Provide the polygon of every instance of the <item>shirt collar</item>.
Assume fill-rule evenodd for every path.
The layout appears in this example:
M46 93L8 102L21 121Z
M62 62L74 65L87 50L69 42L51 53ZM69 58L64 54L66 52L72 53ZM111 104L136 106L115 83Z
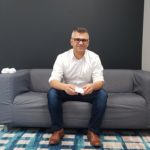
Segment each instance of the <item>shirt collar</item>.
M71 57L69 58L73 59L76 59L75 55L74 57L73 49L71 49L70 53ZM83 57L85 59L87 59L87 50L86 48L85 53Z

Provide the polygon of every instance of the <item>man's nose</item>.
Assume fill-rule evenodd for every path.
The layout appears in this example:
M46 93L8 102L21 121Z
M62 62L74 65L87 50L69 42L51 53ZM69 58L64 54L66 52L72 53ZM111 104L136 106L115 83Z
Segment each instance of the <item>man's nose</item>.
M82 42L80 39L79 44L83 44L83 40Z

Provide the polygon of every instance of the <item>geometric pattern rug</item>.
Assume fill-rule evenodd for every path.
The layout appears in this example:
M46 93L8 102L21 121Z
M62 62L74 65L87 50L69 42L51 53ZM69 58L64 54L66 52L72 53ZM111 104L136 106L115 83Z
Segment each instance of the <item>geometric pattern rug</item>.
M103 147L99 148L92 147L87 139L85 130L78 129L74 130L69 129L65 129L65 135L59 145L51 146L48 143L49 138L51 135L50 129L42 128L12 128L7 130L2 127L0 127L0 150L150 150L150 131L148 130L102 130L100 136L101 139L103 144Z

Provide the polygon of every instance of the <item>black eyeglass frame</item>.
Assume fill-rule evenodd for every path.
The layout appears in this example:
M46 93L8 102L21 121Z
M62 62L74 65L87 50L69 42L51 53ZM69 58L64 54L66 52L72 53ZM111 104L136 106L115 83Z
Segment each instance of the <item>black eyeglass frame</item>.
M85 39L77 38L73 38L74 41L79 42L83 42L84 43L89 41L89 39Z

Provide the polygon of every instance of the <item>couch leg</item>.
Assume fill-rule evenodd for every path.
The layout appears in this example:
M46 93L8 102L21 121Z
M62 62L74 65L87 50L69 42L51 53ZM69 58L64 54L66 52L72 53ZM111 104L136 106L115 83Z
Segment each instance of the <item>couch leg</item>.
M10 128L6 125L3 126L4 131L6 131L6 133L9 129Z

